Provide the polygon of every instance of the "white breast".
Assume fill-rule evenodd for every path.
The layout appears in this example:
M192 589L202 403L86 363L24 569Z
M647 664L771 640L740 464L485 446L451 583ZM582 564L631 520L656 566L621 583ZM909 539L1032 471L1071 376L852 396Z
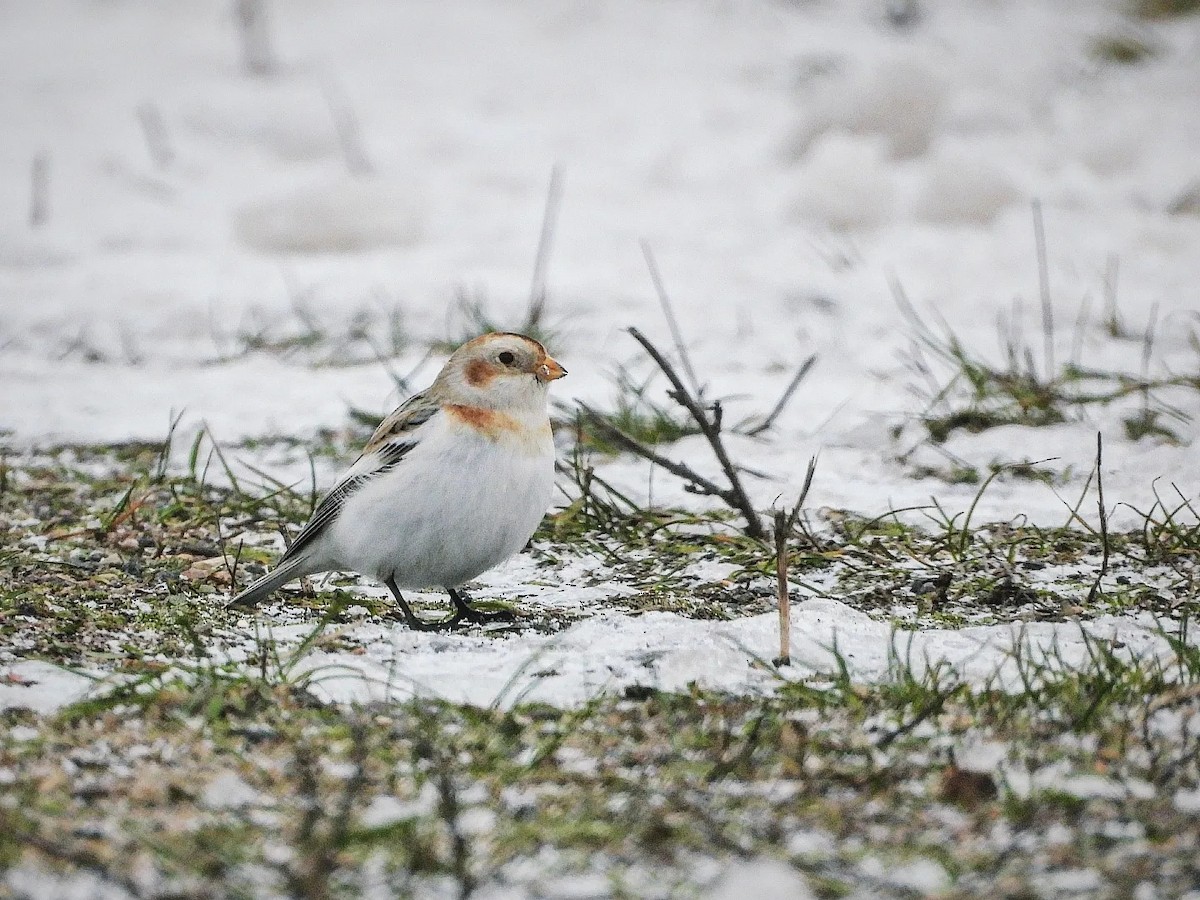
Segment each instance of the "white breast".
M392 470L372 480L352 495L332 525L323 549L329 557L330 568L348 569L382 579L394 576L399 587L452 587L475 577L521 550L531 536L552 500L554 480L554 448L544 411L530 423L521 422L520 436L506 432L486 434L441 412L423 428L420 443Z

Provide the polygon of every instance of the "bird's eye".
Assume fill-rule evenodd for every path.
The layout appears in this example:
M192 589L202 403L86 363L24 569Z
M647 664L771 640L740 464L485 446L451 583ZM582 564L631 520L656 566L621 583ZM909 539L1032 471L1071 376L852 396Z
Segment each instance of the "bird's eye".
M515 360L515 355L509 351L502 351L497 358L499 362L505 365L511 365Z

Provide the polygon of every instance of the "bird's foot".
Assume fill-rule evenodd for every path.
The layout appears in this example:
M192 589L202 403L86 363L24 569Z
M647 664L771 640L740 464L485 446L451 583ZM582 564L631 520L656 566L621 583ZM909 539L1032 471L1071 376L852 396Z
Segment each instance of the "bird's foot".
M396 602L392 617L403 620L411 630L429 632L443 631L475 625L496 622L514 622L517 616L507 610L487 611L479 610L469 605L460 592L454 589L447 590L455 606L455 611L450 617L440 620L426 620L417 616L403 596L395 582L393 576L384 582L391 591Z
M436 620L426 620L417 616L408 609L394 610L391 618L404 621L411 631L434 632L447 631L462 627L463 617L457 612L446 619Z
M486 611L478 609L470 605L460 590L454 589L448 589L448 593L455 606L457 616L473 624L485 624L495 622L503 622L508 623L515 622L517 618L513 612L505 609L493 611Z
M462 619L462 613L457 608L453 615L446 619L440 620L425 620L416 615L396 584L394 576L387 578L384 582L392 593L397 605L392 610L391 618L402 619L411 630L429 632L445 631L458 627Z
M516 615L506 610L486 612L469 607L464 611L457 611L446 619L426 620L413 614L409 615L402 610L394 611L392 618L403 621L412 631L431 632L439 632L463 629L472 625L479 625L502 622L509 623L516 621Z
M468 606L457 613L455 617L473 624L485 624L497 622L510 623L517 621L516 614L508 610L484 611Z

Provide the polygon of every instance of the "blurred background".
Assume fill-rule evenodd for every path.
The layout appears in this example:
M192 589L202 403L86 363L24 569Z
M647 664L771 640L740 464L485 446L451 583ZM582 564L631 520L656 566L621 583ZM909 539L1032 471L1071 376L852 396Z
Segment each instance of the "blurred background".
M431 377L445 349L487 327L535 327L571 371L562 396L610 401L616 372L640 359L627 325L668 340L640 242L652 247L702 378L750 412L771 404L798 364L816 351L821 359L777 426L790 448L842 447L848 464L890 456L897 434L914 433L949 380L922 328L954 339L997 367L1026 366L1044 383L1075 367L1162 380L1195 371L1200 247L1200 17L1189 0L665 0L434 2L291 0L9 0L0 4L0 424L12 445L160 438L177 412L227 441L298 436L344 425L351 408L378 415ZM1161 472L1191 461L1193 395L1163 399L1159 434L1127 436ZM1123 414L1098 405L1063 416L1083 428L1038 433L1048 452L1089 459L1097 422L1124 440ZM1029 437L977 438L965 428L955 454L984 453L970 441L1020 447Z

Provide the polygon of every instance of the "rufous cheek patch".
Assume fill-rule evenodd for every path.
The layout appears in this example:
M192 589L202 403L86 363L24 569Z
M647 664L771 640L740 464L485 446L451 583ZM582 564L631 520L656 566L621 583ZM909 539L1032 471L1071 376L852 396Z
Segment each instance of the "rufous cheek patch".
M486 387L499 373L499 368L484 359L473 359L466 365L464 374L467 383L476 388Z

